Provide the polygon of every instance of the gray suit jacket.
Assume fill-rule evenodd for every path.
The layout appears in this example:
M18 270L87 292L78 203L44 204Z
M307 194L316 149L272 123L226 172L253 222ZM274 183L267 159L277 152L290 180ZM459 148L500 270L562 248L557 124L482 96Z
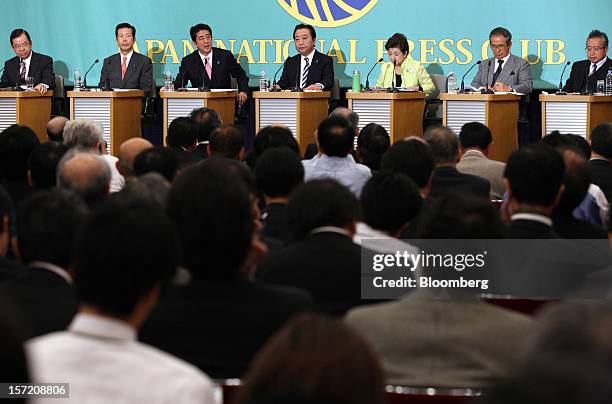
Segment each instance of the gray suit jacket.
M460 387L465 388L480 388L491 384L507 376L521 361L521 355L526 343L524 339L529 333L533 320L527 316L477 300L444 300L432 298L426 291L419 290L410 293L400 300L393 302L353 309L347 314L346 321L365 337L381 359L387 383L397 385L421 387L428 386L446 388Z
M111 88L134 89L140 89L144 91L145 98L152 95L153 82L152 63L151 59L141 54L134 52L131 57L129 63L124 79L121 79L121 58L119 53L110 56L105 59L103 63L99 84L102 88L107 81Z
M456 167L459 172L475 175L487 179L491 183L490 196L491 199L503 199L505 189L503 181L503 177L505 168L505 163L488 159L482 152L475 150L468 150L462 157Z
M533 85L529 62L517 56L510 54L510 56L497 80L513 88L516 92L526 94L532 93ZM482 62L474 79L471 84L474 87L478 87L487 86L491 84L495 71L497 67L495 58L491 58Z

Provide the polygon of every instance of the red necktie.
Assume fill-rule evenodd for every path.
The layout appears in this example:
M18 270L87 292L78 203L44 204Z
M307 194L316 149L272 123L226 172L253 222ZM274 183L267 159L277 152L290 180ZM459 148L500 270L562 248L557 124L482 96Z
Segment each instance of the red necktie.
M122 80L124 80L125 75L127 68L127 56L122 56L121 73Z

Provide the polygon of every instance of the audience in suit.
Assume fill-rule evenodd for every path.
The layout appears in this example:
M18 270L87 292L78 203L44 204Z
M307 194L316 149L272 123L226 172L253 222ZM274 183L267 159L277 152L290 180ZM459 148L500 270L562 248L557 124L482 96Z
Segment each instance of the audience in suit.
M492 199L502 199L505 191L503 181L503 175L505 167L505 163L489 159L488 157L490 152L493 139L490 129L478 122L471 122L463 125L459 134L460 144L461 158L456 167L460 172L475 175L486 179L490 182L491 188L489 197Z
M146 201L156 203L163 209L165 210L171 186L167 179L157 172L150 172L131 179L122 190L121 193L127 195L131 198L141 198Z
M70 384L70 402L79 403L137 402L158 403L214 403L214 392L211 380L199 370L179 359L136 340L137 331L155 305L165 284L171 279L176 267L178 252L178 243L173 227L158 206L118 196L97 206L85 225L78 240L75 264L75 288L79 302L79 311L66 331L53 333L30 340L27 345L34 381L38 383L63 381Z
M420 191L422 197L427 198L430 192L433 173L435 165L434 157L431 148L423 139L416 137L409 137L398 142L394 143L384 155L382 160L381 167L382 170L388 170L399 171L404 173L414 180Z
M178 117L171 122L167 131L166 143L168 147L176 157L178 161L178 169L180 170L188 166L197 163L203 159L197 155L192 153L196 146L198 128L195 122L190 117Z
M16 260L12 259L15 251L17 251L16 224L16 213L11 198L2 185L0 185L0 282L5 280L12 279L22 274L23 268Z
M47 137L50 142L57 142L61 143L64 141L63 137L63 133L65 126L68 121L67 117L61 116L57 116L52 118L51 118L47 124L46 129Z
M223 125L213 131L210 135L210 140L206 150L209 157L222 157L242 161L244 157L244 138L239 129L232 125Z
M460 158L458 137L449 128L443 127L430 127L423 136L431 148L435 162L435 168L433 173L430 197L435 199L445 194L458 192L467 193L484 198L488 199L490 192L490 184L488 180L474 175L461 173L457 170L456 166Z
M28 160L28 179L30 184L34 189L39 190L52 188L56 186L57 178L57 167L60 160L68 150L66 146L57 142L46 142L35 147L32 151Z
M258 158L268 149L280 147L286 147L294 151L299 155L300 153L300 148L290 129L284 126L278 125L263 127L257 134L253 142L253 149L246 155L245 160L249 167L254 168Z
M258 270L259 278L276 284L289 285L307 290L312 295L317 309L322 312L335 315L342 315L350 308L361 304L360 285L361 248L352 241L359 210L358 201L348 189L332 179L321 179L306 182L295 189L291 195L287 209L287 222L295 241L281 249L273 250Z
M385 128L375 123L369 123L362 128L357 138L357 142L356 155L360 162L370 168L372 172L378 171L380 168L383 156L390 147L390 140L389 135Z
M599 125L592 129L590 138L592 153L589 163L592 173L592 181L602 189L608 201L612 201L612 122L606 122Z
M200 107L202 108L197 108L192 111L189 116L197 125L197 145L193 152L194 153L203 158L207 158L208 156L207 146L209 142L210 135L212 132L223 124L219 114L213 109L206 107Z
M150 148L143 151L136 156L133 163L134 173L137 176L141 176L151 172L156 172L163 176L167 181L172 182L179 169L179 161L175 153L170 149L157 146Z
M32 188L28 182L28 160L32 152L40 143L34 131L28 127L15 124L10 126L0 133L0 179L5 189L10 195L15 206L17 206L28 194L32 192Z
M215 378L241 377L255 353L293 314L309 308L312 304L309 296L302 291L250 281L242 271L256 240L251 194L243 177L250 172L239 163L228 159L214 158L185 169L175 179L169 198L167 212L177 228L182 249L181 265L189 275L188 279L172 286L162 298L141 332L141 339L190 362Z
M134 169L134 159L142 152L153 147L152 143L145 139L140 137L136 137L127 140L122 143L119 148L118 159L116 163L116 167L119 172L127 182L135 176Z
M58 164L57 171L57 187L65 190L69 190L80 196L87 205L91 207L103 200L108 196L110 190L111 172L109 166L101 156L86 152L80 152L79 149L70 149L62 158Z

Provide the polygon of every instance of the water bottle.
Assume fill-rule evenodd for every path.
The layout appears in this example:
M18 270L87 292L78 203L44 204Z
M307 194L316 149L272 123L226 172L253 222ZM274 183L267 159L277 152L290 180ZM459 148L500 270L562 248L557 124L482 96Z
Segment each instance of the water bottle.
M606 81L605 90L605 94L608 95L612 95L612 69L609 69L607 73L605 83Z
M173 77L170 71L168 70L167 69L164 73L164 89L167 91L173 91L174 89L173 81Z
M268 90L268 78L265 70L262 70L260 74L259 85L259 91L262 92L267 92Z
M361 90L361 86L360 71L358 70L354 70L353 73L352 92L357 93L359 93Z
M452 72L450 72L447 82L447 92L450 93L457 93L457 82L455 74Z
M81 91L82 83L81 73L80 72L78 68L74 71L74 91Z

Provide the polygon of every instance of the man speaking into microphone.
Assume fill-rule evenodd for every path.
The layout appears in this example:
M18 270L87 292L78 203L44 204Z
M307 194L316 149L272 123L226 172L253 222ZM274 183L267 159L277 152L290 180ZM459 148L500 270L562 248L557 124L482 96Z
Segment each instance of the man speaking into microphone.
M334 84L334 76L333 65L331 57L320 52L315 49L316 37L316 31L311 25L303 24L299 24L294 28L293 35L295 47L299 54L291 57L286 60L281 77L277 84L283 89L322 90L330 90Z
M144 91L145 96L150 96L153 85L152 63L151 58L133 51L136 35L136 31L135 27L128 23L119 23L115 29L115 34L118 47L120 52L106 58L103 63L99 84L100 87L105 87L127 89L140 89Z

